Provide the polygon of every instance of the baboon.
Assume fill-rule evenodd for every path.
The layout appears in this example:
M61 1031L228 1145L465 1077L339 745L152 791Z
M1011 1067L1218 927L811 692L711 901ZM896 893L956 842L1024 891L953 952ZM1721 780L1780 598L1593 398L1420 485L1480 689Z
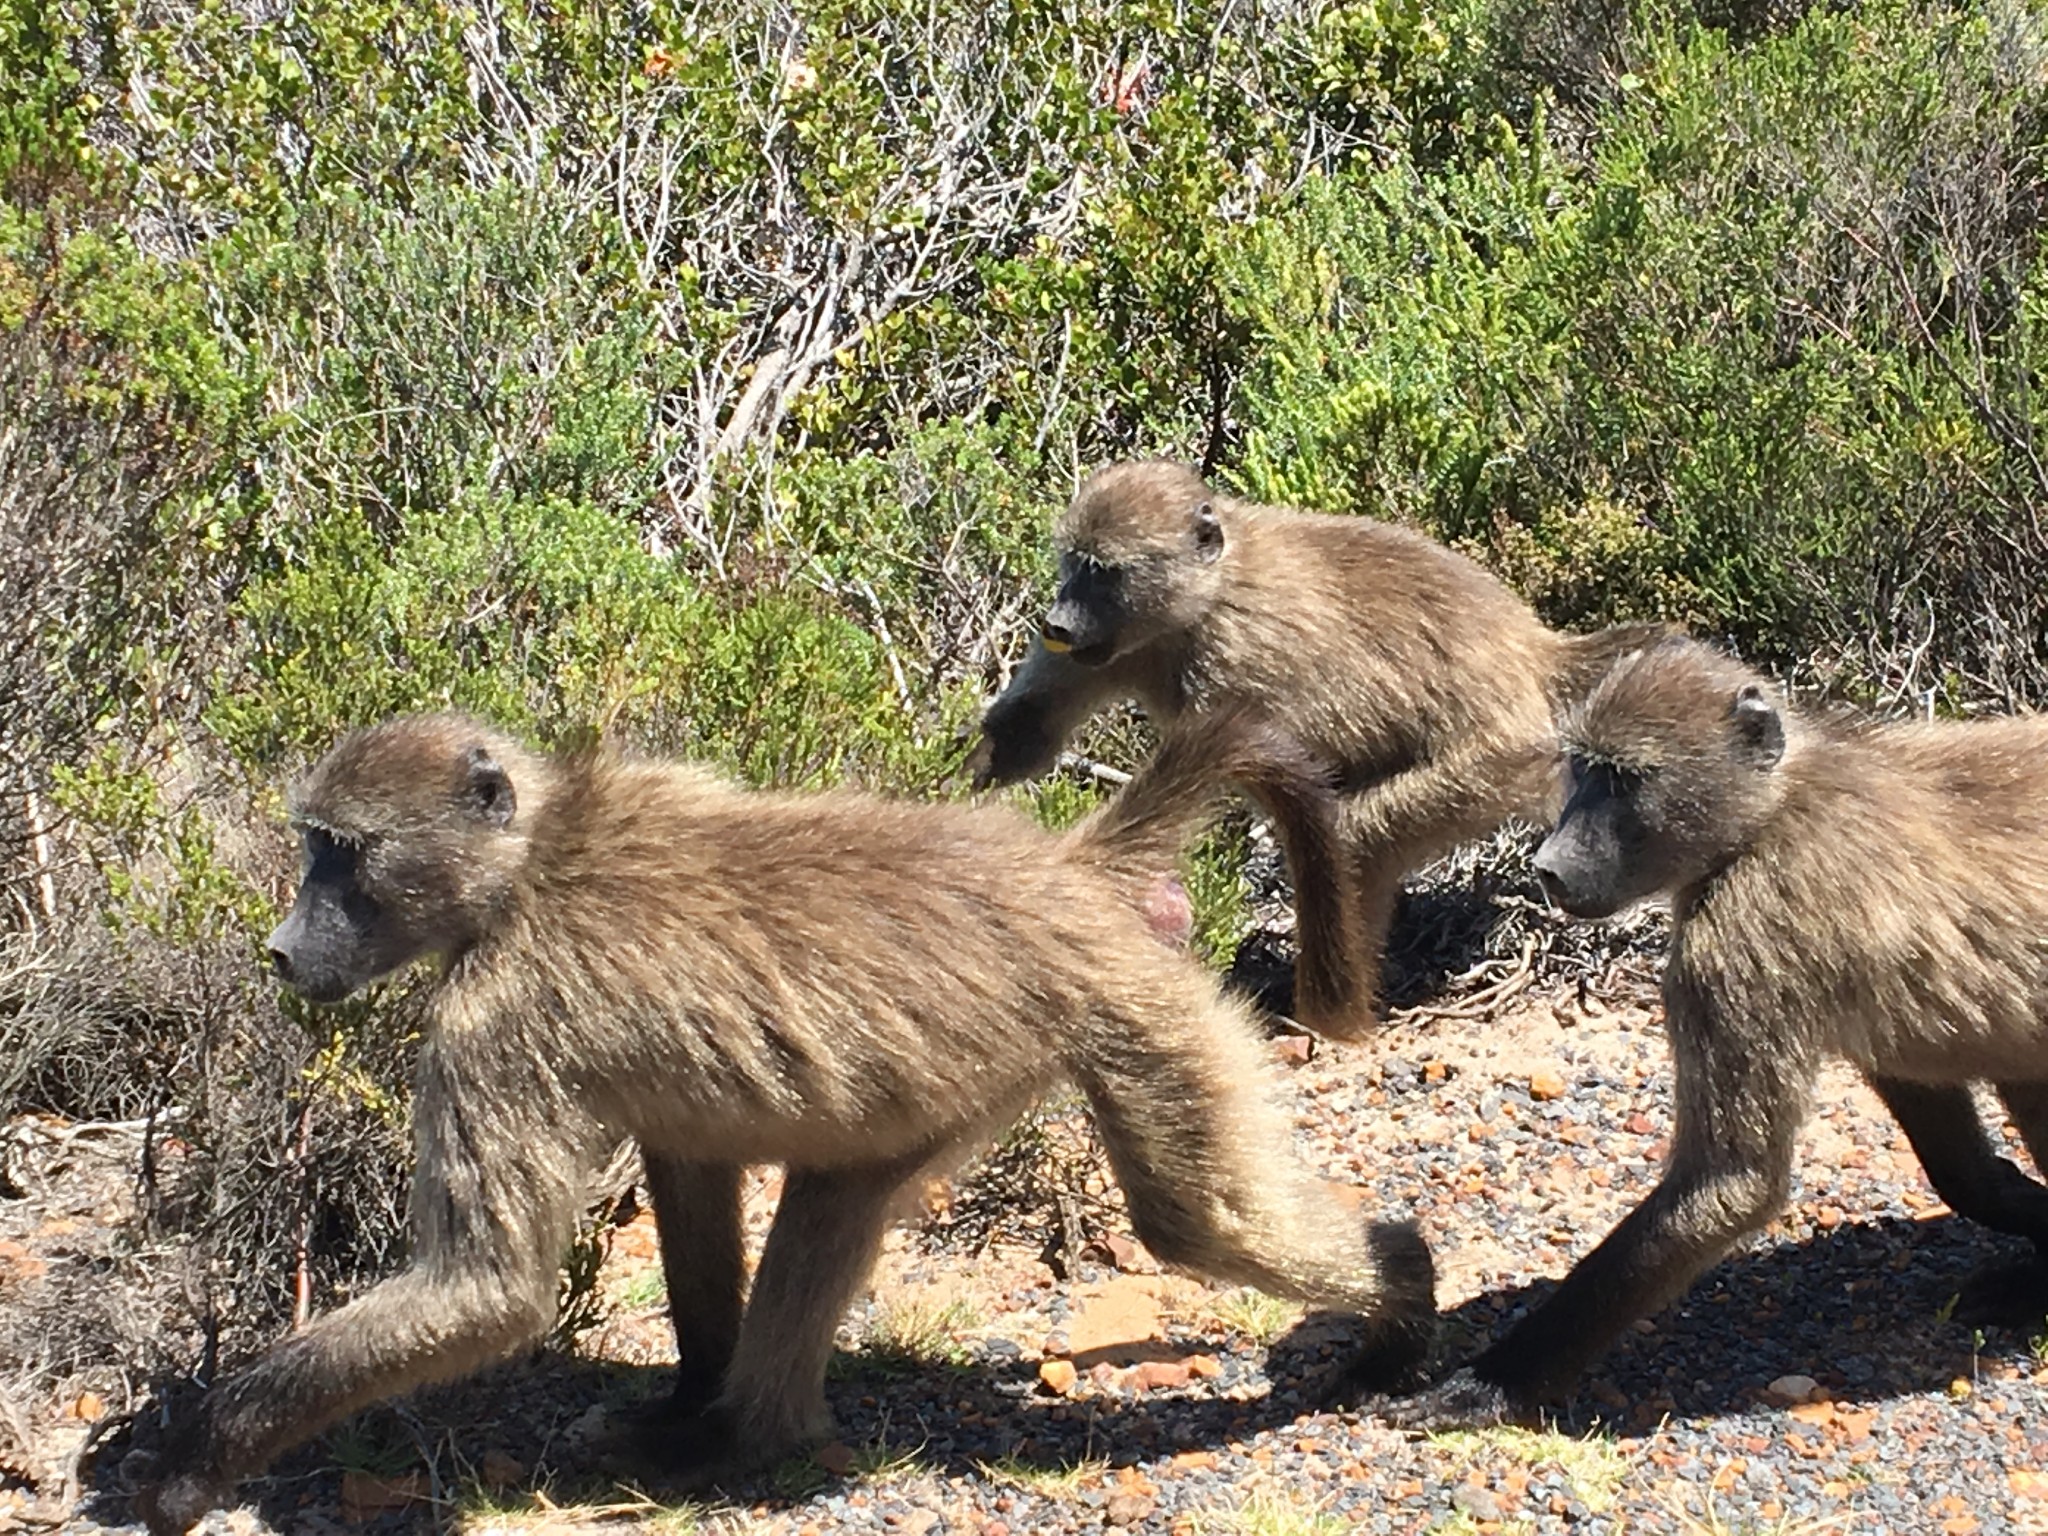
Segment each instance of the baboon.
M1545 822L1554 811L1554 710L1590 686L1619 653L1670 632L1664 625L1632 625L1576 637L1549 630L1516 595L1471 560L1419 534L1376 520L1252 504L1218 493L1178 462L1114 463L1088 478L1057 525L1058 589L1031 654L987 712L969 764L978 787L1024 780L1050 769L1066 739L1102 705L1134 697L1158 725L1233 704L1254 704L1340 773L1340 863L1331 882L1302 878L1311 805L1249 785L1276 826L1295 886L1300 947L1292 1009L1303 1022L1329 1036L1354 1039L1372 1027L1382 952L1405 872L1520 813Z
M1763 678L1704 645L1672 640L1623 659L1564 725L1568 801L1535 861L1548 897L1572 915L1602 917L1660 891L1673 899L1673 930L1662 990L1676 1070L1676 1126L1661 1182L1540 1308L1461 1371L1386 1413L1409 1424L1471 1423L1525 1415L1566 1387L1632 1320L1654 1313L1787 1201L1794 1143L1823 1060L1838 1055L1859 1068L1904 1129L1938 1193L1959 1213L2048 1249L2048 1191L1992 1150L1968 1088L1977 1079L1995 1084L2038 1166L2048 1164L2048 717L1895 725L1792 711ZM2038 1261L1988 1275L1968 1303L1996 1312L2024 1291L2040 1318L2044 1273Z
M1425 1351L1435 1320L1431 1257L1412 1224L1366 1227L1295 1161L1253 1022L1193 959L1162 942L1142 909L1208 795L1209 763L1220 749L1234 772L1312 796L1314 768L1261 727L1168 748L1150 794L1119 800L1059 838L1000 808L899 803L869 794L749 792L704 769L593 752L546 758L470 718L444 714L402 718L345 736L294 788L289 805L306 857L296 905L268 942L279 978L312 1000L331 1003L421 958L441 961L415 1075L414 1253L408 1270L281 1342L218 1384L160 1452L142 1503L154 1531L178 1530L282 1451L357 1408L514 1351L545 1332L588 1165L623 1134L642 1142L680 1328L681 1396L702 1411L664 1427L666 1462L704 1478L763 1463L831 1432L822 1383L836 1325L870 1268L894 1195L923 1167L1002 1125L1057 1077L1072 1079L1091 1102L1140 1238L1165 1262L1364 1315L1373 1367L1398 1375ZM782 1200L744 1308L738 1189L743 1164L786 1164Z

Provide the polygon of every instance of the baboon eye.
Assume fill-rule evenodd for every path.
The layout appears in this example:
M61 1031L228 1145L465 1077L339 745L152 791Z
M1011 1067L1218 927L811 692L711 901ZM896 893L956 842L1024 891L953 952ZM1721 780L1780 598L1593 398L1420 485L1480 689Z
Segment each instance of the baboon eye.
M477 814L490 826L502 828L511 821L516 811L516 795L512 781L506 769L493 758L485 748L478 746L471 749L467 759L468 790Z
M1772 701L1759 684L1747 683L1738 692L1731 706L1730 714L1740 741L1758 768L1773 768L1785 753L1785 733L1782 718Z
M302 834L308 877L328 879L352 875L361 854L360 845L337 835L325 827L307 826Z

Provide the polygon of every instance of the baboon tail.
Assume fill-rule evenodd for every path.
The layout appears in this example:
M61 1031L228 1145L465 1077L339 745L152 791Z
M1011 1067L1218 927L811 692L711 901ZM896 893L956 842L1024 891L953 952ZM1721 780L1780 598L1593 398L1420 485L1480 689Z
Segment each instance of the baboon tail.
M1333 768L1313 755L1295 737L1258 711L1236 706L1183 719L1165 734L1159 749L1115 796L1065 834L1066 850L1080 859L1149 881L1169 871L1185 845L1204 824L1226 785L1235 784L1266 803L1283 802L1302 809L1301 822L1335 834L1336 800Z
M1666 640L1684 635L1683 628L1674 624L1658 621L1617 624L1587 633L1562 635L1558 666L1552 678L1549 691L1554 706L1563 710L1582 701L1618 661L1632 652L1649 649Z

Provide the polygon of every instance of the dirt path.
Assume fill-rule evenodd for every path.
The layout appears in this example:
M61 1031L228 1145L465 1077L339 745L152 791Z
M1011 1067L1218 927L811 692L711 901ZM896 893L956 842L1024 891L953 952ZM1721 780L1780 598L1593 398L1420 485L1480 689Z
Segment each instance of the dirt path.
M1162 1274L1113 1227L1071 1277L1057 1281L1036 1245L1006 1239L969 1253L943 1187L929 1193L941 1215L892 1237L872 1294L849 1319L833 1391L844 1440L727 1505L677 1508L570 1473L609 1404L661 1387L669 1347L651 1228L643 1217L617 1232L603 1278L611 1319L584 1338L579 1358L546 1356L363 1418L262 1486L258 1507L214 1520L217 1531L548 1531L973 1532L993 1536L1119 1527L1192 1536L1360 1531L1990 1532L2048 1530L2048 1368L2021 1336L1976 1337L1941 1314L1960 1277L2013 1245L1946 1214L1895 1129L1852 1075L1833 1071L1802 1140L1793 1205L1760 1242L1713 1271L1684 1302L1638 1330L1583 1388L1558 1429L1407 1438L1367 1418L1308 1411L1343 1328L1257 1297ZM1602 1009L1525 1001L1499 1020L1398 1027L1372 1049L1275 1044L1299 1106L1301 1150L1374 1210L1416 1213L1438 1253L1453 1352L1503 1326L1650 1187L1671 1122L1664 1045L1649 1005ZM26 1220L19 1202L0 1202L0 1304L23 1293L34 1265L69 1262L90 1212ZM57 1466L105 1403L82 1381L0 1418L0 1453L11 1434L34 1442L15 1460ZM56 1494L0 1484L0 1531L49 1529ZM120 1502L87 1498L62 1529L119 1529ZM773 1180L760 1180L751 1209L765 1221Z

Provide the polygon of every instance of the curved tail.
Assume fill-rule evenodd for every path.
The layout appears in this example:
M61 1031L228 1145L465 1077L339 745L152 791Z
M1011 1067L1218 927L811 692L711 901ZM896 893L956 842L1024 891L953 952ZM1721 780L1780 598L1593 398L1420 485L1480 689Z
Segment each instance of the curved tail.
M1652 648L1662 641L1685 634L1682 626L1662 621L1619 623L1591 632L1560 635L1559 659L1547 690L1554 708L1562 710L1582 701L1620 659L1631 652Z
M1307 851L1311 859L1326 857L1334 868L1337 807L1334 767L1313 756L1295 737L1262 714L1246 708L1229 708L1185 718L1168 731L1155 755L1141 766L1116 796L1064 834L1064 846L1072 855L1148 882L1170 872L1184 846L1201 829L1226 785L1238 785L1264 804L1289 806L1303 825L1320 830L1315 840L1326 846Z

